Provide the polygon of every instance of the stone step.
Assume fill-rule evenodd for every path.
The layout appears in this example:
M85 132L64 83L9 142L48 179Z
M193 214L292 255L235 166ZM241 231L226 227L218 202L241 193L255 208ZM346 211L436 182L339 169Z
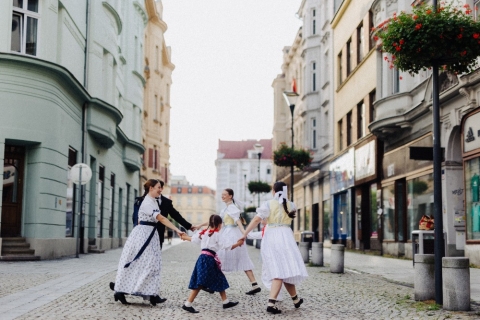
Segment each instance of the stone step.
M28 248L30 247L24 248L10 247L6 247L2 246L2 255L9 254L24 254L33 255L35 254L35 250Z
M38 261L40 260L40 256L30 255L3 255L1 256L0 257L0 261Z
M6 242L8 243L3 242L2 244L2 248L30 248L30 245L28 243L24 242Z
M88 248L88 253L104 253L105 251L106 250L97 249L99 248L95 245L89 245Z
M2 240L3 244L5 242L26 242L26 238L22 237L3 237Z

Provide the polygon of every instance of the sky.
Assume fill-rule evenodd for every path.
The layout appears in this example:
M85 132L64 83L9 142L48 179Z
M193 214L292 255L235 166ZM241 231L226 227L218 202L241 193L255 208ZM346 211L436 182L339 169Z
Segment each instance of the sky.
M172 61L175 66L172 76L173 82L171 89L170 170L172 175L183 175L191 183L216 189L216 172L215 163L219 140L272 139L273 119L273 93L272 82L280 72L283 59L282 48L292 44L301 22L296 15L302 0L163 0L163 20L169 25L165 37L166 44L172 49Z

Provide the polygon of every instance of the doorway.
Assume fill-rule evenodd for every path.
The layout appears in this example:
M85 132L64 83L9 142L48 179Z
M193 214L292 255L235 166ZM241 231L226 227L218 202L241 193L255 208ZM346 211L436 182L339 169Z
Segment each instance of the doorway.
M5 151L3 175L2 209L2 215L0 235L3 237L21 237L21 224L23 195L23 180L25 156L25 147L19 146L5 145Z

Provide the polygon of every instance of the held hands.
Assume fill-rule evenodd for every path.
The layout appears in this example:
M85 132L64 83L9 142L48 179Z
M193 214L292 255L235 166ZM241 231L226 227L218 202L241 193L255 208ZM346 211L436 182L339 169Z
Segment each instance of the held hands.
M199 226L191 225L193 226L189 229L192 231L197 231L195 230L199 229Z
M180 230L176 230L177 235L181 238L182 238L183 241L183 239L182 236L185 235L185 232L181 232Z

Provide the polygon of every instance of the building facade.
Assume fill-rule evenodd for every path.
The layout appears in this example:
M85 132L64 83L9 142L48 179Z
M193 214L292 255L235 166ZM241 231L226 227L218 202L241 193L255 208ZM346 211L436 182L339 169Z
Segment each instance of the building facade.
M184 176L172 176L170 197L174 206L182 215L186 220L194 225L200 224L206 222L208 222L211 215L216 213L215 191L206 186L197 186L189 183Z
M331 27L331 22L333 18L333 6L329 1L311 0L303 0L296 15L303 21L303 26L299 29L292 45L284 48L282 72L273 82L274 94L274 121L273 140L274 150L282 143L292 146L292 123L293 125L293 141L294 147L308 149L314 158L308 171L294 171L294 200L299 210L294 225L295 238L299 241L301 232L308 231L314 232L315 241L330 241L330 225L329 160L333 153L333 105L334 101L333 62L332 52L333 46L333 39ZM290 185L290 168L275 167L274 172L277 180L281 180ZM292 113L285 101L282 94L287 91L294 91L299 95Z
M251 194L248 189L248 183L251 181L261 181L269 184L273 184L273 178L272 143L271 139L230 141L219 140L219 145L217 151L217 158L215 162L217 175L216 182L217 189L216 200L216 212L219 213L225 206L221 199L221 192L228 187L234 191L234 198L243 202L245 207L257 206L264 201L271 198L271 194ZM254 147L256 144L260 144L263 148L260 158Z
M164 37L168 25L162 19L163 10L162 1L147 0L145 3L148 20L147 26L145 30L145 65L144 72L146 80L144 100L144 107L142 129L142 142L146 150L143 158L143 164L141 172L141 185L151 178L160 179L165 182L164 193L170 193L169 169L170 149L169 141L170 127L170 92L172 81L172 72L175 66L171 63L171 49L166 44Z
M433 161L411 159L412 147L432 148L433 144L432 127L432 84L431 71L420 71L415 77L390 68L384 59L391 59L388 55L377 50L377 100L375 104L375 120L369 127L378 138L384 140L383 174L381 185L383 220L383 250L390 254L412 257L412 231L417 230L419 221L423 214L433 215ZM479 137L477 130L480 72L478 69L470 73L458 76L443 71L439 74L441 146L445 150L442 165L442 212L446 256L467 256L474 265L480 265L480 236L477 210L478 190L478 151L477 142ZM375 25L396 13L411 11L410 5L406 3L377 0L372 3ZM468 4L473 7L478 1L460 1L459 4ZM474 15L478 19L476 9Z
M76 238L80 238L80 252L86 252L89 245L104 249L119 247L132 229L131 208L134 196L138 194L140 157L144 150L141 139L141 121L145 80L143 76L143 37L148 18L143 4L136 1L57 1L32 0L28 1L5 1L0 4L0 14L4 27L0 29L0 89L2 93L0 127L0 155L3 159L4 181L2 185L1 220L2 257L11 254L10 238L25 239L36 256L45 259L76 254ZM72 166L80 162L88 164L92 171L92 178L82 189L74 185L70 175ZM85 205L79 206L81 198Z

